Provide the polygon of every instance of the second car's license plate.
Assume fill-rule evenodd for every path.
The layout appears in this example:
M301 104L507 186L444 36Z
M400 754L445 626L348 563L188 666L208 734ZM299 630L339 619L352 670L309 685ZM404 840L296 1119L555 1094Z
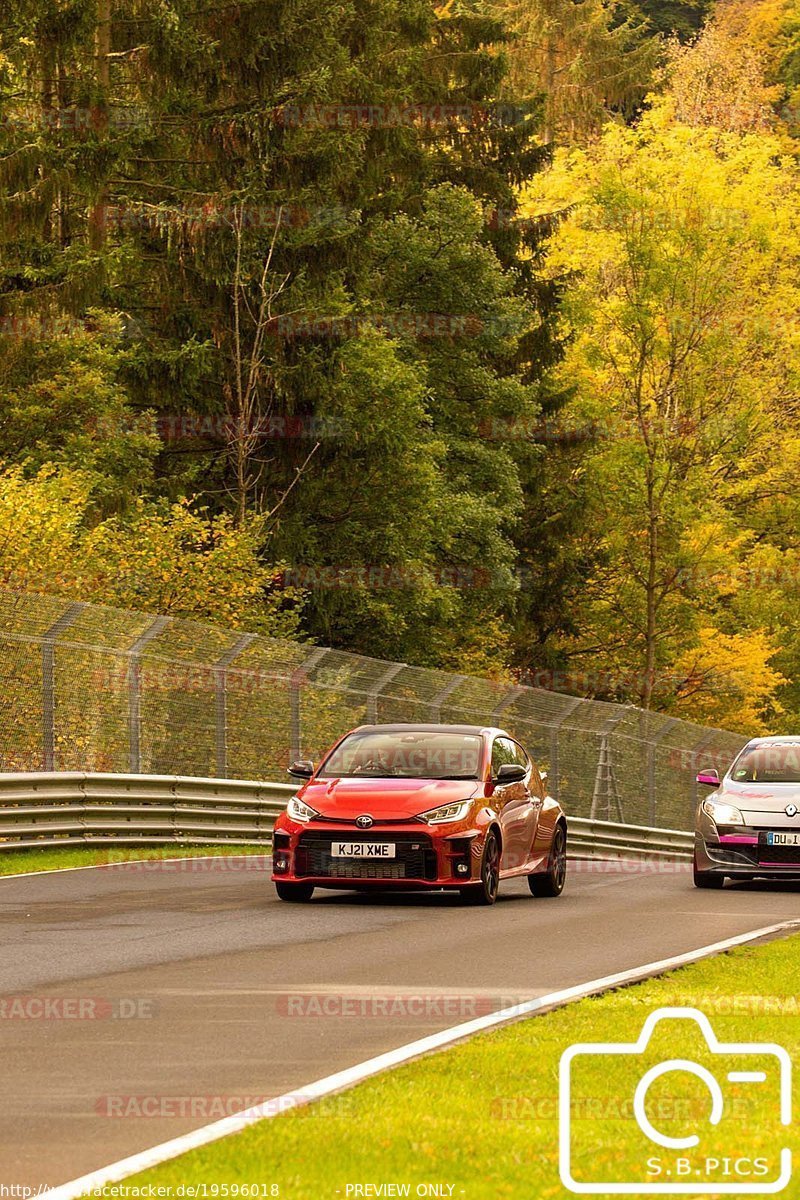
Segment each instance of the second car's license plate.
M396 849L395 844L391 843L361 842L348 842L341 841L332 843L331 852L331 857L381 859L394 858Z
M767 835L767 844L771 846L800 846L800 833L769 832Z

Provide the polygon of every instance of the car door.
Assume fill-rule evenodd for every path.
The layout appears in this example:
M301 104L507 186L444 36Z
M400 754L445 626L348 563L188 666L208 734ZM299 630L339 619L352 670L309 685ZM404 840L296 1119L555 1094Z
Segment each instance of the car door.
M543 781L536 766L519 743L512 741L515 757L513 761L526 769L527 805L520 808L520 835L524 862L530 862L536 855L535 845L537 829L546 791Z
M493 799L499 813L503 840L503 852L501 862L501 871L511 871L523 865L528 859L530 846L527 837L530 815L531 799L527 779L494 788ZM518 762L515 744L510 738L499 736L493 742L491 764L492 779L496 779L500 766Z

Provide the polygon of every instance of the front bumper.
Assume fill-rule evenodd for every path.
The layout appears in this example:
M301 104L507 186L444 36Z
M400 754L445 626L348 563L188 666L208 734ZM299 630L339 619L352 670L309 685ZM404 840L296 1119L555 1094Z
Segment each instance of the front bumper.
M456 888L478 882L483 840L479 832L473 829L443 834L419 823L376 825L366 832L355 830L352 825L311 822L299 829L276 828L273 841L273 881L301 882L329 888L380 888L427 889ZM332 856L331 848L334 841L353 843L391 843L395 853L389 858L353 858Z
M713 830L697 832L695 836L695 862L699 871L746 879L761 878L800 878L800 847L777 847L766 844L768 831L738 826L735 832Z

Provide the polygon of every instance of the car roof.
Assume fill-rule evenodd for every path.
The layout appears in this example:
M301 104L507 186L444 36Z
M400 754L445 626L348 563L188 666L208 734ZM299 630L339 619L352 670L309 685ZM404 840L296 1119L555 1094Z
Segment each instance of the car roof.
M451 733L471 735L496 735L511 736L505 731L496 727L462 724L424 723L402 723L382 724L360 725L354 732L380 732L384 733L403 732L432 732Z
M800 735L776 735L774 736L767 736L750 739L745 747L747 748L777 744L782 744L786 745L793 744L800 744Z

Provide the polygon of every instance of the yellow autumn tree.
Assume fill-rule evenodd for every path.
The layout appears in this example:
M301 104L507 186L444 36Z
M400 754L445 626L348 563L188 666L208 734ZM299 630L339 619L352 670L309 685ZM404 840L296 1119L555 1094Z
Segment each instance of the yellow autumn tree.
M735 570L755 537L764 539L796 510L796 480L800 471L800 272L800 194L795 164L772 136L677 122L671 97L649 111L634 129L609 125L596 145L557 154L552 169L538 178L525 199L529 217L561 215L550 246L548 271L565 286L564 329L567 351L558 375L573 396L566 420L587 432L591 447L579 470L587 504L584 536L593 549L594 571L575 600L576 636L563 642L562 651L579 670L616 674L627 681L620 697L667 708L681 701L686 655L702 647L701 630L717 626L728 638L737 633L714 580ZM781 678L767 666L775 646L755 640L747 653L751 661L761 656L747 712L765 710ZM688 714L704 717L714 686L693 690ZM733 669L734 653L718 662L716 675Z
M797 98L785 61L794 55L793 42L800 27L800 6L796 0L724 0L715 6L712 15L697 38L686 45L674 39L668 43L664 75L677 119L687 124L710 126L729 131L774 131L796 133L798 125Z
M777 649L765 632L726 633L717 628L704 626L697 631L696 645L679 656L675 665L676 676L682 677L680 690L674 708L676 715L687 715L699 724L736 731L749 736L764 735L773 730L785 711L775 695L787 681L771 664Z
M92 478L76 470L46 466L30 476L16 465L0 471L0 584L13 588L205 620L288 638L296 633L301 595L296 589L283 589L280 566L262 563L258 527L237 527L229 515L212 516L188 502L158 505L139 500L128 514L98 521L93 517Z

